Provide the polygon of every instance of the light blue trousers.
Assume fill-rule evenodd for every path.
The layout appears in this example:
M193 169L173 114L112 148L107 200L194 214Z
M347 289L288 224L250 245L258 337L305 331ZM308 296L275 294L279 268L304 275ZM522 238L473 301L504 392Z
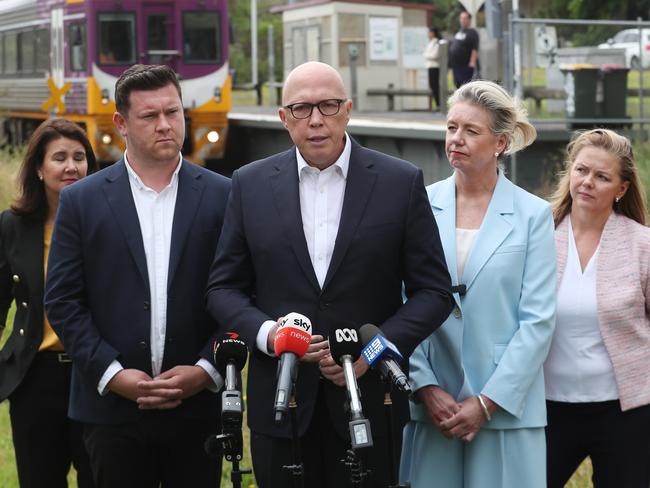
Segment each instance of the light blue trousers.
M472 442L445 439L432 424L412 421L405 426L400 471L400 482L411 481L411 488L546 488L546 458L545 437L544 428L531 428L496 430L482 429Z

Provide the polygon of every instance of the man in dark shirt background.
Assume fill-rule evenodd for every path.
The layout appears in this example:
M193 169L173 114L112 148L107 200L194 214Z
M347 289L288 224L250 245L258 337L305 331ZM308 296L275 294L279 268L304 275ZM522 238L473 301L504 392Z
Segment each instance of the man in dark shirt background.
M471 16L468 12L464 11L459 16L460 29L453 38L449 53L449 64L452 69L454 81L456 88L471 80L474 76L478 68L478 60L479 38L478 32L474 29L470 27L471 21Z

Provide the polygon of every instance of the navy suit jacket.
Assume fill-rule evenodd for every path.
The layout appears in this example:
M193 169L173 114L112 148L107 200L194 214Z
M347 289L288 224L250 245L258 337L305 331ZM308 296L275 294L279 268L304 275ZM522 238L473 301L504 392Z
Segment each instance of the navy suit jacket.
M136 404L113 393L101 397L97 390L99 380L113 360L118 360L124 368L135 368L151 375L150 330L150 290L143 241L125 164L121 161L62 190L51 246L45 294L45 306L50 321L73 360L73 367L69 415L73 419L89 423L112 424L136 420L141 414ZM228 179L183 160L179 173L178 190L173 221L168 278L167 323L162 371L178 365L193 365L202 357L212 362L212 347L217 326L205 311L204 293L209 269L220 234L230 183ZM206 390L186 400L170 414L212 417L218 413L217 395Z
M290 437L289 422L280 427L275 425L273 415L277 360L259 351L254 345L261 324L292 312L302 313L312 320L313 333L328 337L331 331L340 326L373 323L381 327L385 334L406 356L444 321L451 311L453 300L450 290L450 281L437 229L426 195L421 171L411 164L365 148L353 141L341 218L332 259L321 290L312 266L303 230L300 206L295 148L241 168L233 174L233 185L221 239L211 272L207 294L209 312L219 322L240 333L252 346L248 377L249 423L252 430L276 437ZM307 429L314 409L319 383L319 369L314 363L300 363L297 382L298 429L301 436ZM359 380L364 412L371 420L373 433L385 433L383 413L383 387L377 374L370 371ZM343 438L347 437L348 417L344 411L345 389L322 379L333 424ZM406 400L402 398L396 402L398 427L408 418ZM409 301L402 303L402 283Z

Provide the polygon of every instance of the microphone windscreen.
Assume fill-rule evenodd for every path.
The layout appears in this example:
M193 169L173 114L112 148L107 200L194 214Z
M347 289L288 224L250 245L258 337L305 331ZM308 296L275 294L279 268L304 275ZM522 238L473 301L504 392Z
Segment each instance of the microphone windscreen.
M214 356L214 361L218 372L223 376L225 376L226 365L232 360L237 370L240 371L244 368L248 357L248 350L246 342L236 332L226 332L217 339L215 343Z
M377 335L384 336L384 335L380 328L370 323L362 325L359 330L360 338L362 345L365 346Z
M341 358L346 355L351 356L352 362L359 358L361 351L361 344L358 332L355 327L347 326L348 327L337 328L330 332L329 339L330 354L338 365L342 364Z
M376 361L381 358L390 358L400 362L403 360L403 356L394 344L386 338L380 328L372 324L365 324L360 329L361 342L364 347L362 353L369 365L373 366Z
M274 350L277 357L286 352L290 352L295 354L300 358L306 353L311 341L312 327L310 320L306 316L293 312L286 315L280 323L275 337L274 346Z

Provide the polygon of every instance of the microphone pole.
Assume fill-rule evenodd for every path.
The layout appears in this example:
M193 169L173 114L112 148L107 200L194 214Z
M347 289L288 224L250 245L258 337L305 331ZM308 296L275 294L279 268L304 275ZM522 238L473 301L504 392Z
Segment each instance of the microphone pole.
M365 348L361 352L371 366L379 365L378 369L384 386L384 408L388 437L389 463L390 482L388 488L409 488L411 483L398 484L399 479L396 452L393 436L394 423L393 404L392 396L396 385L401 391L410 393L410 386L398 366L391 357L401 358L397 348L385 338L380 328L371 324L365 324L360 329L361 342Z
M210 456L222 455L232 463L231 480L233 488L241 488L242 474L252 474L252 470L240 470L239 464L243 456L243 437L242 433L243 407L242 395L238 385L237 377L247 361L248 351L245 341L236 333L228 332L215 342L214 359L217 369L225 378L225 386L221 396L222 411L221 415L222 423L222 434L207 438L205 445L205 450Z
M278 376L274 406L275 424L281 425L287 412L289 413L292 444L292 463L281 467L290 474L296 488L304 488L304 466L301 459L300 444L297 427L297 404L295 400L295 386L298 372L299 360L306 353L311 341L312 327L310 320L304 315L293 312L286 315L279 324L274 343L275 354L280 357L278 368Z
M329 342L332 357L343 369L347 392L350 415L349 428L351 447L346 453L346 457L342 462L349 470L351 487L363 487L364 481L369 475L369 471L364 469L362 461L359 455L359 451L373 446L373 442L370 423L363 414L359 388L356 379L356 373L353 363L359 358L361 351L361 345L356 328L351 327L336 328L329 336Z

